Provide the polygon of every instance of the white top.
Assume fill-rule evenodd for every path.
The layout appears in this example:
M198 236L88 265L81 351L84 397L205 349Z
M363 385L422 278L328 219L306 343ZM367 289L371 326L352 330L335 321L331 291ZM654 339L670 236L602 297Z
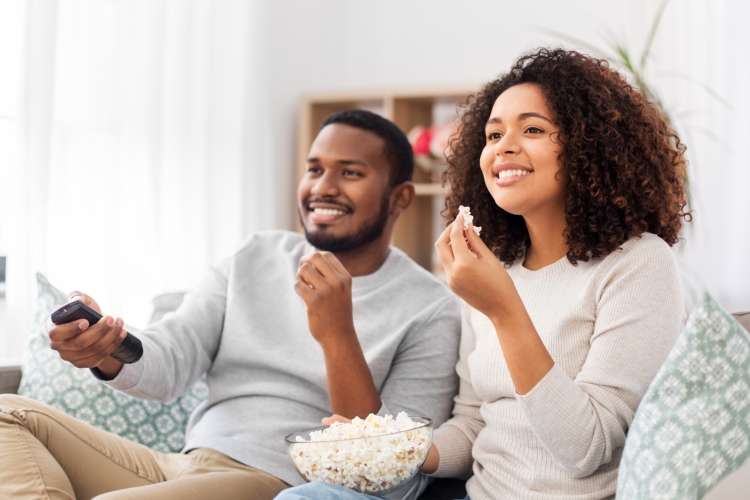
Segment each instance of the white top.
M685 311L676 262L669 245L655 235L648 233L630 240L606 257L573 265L565 258L537 271L526 270L518 261L508 270L535 327L556 364L534 388L522 397L516 393L494 329L488 317L464 305L458 371L460 379L459 395L455 399L454 416L434 433L441 462L435 476L470 476L466 489L472 500L516 499L598 499L614 497L618 466L627 431L638 404L672 346L682 326Z

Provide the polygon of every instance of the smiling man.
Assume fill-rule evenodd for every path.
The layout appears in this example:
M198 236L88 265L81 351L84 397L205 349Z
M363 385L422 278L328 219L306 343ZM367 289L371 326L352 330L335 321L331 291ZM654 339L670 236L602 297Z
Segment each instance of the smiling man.
M280 230L255 234L233 255L211 270L175 313L139 332L145 351L139 362L124 366L109 355L122 341L123 321L107 316L93 327L82 321L54 327L49 333L52 347L77 367L88 369L113 387L139 398L173 400L205 374L210 395L191 417L183 453L163 454L98 430L39 403L15 396L0 396L0 498L180 499L184 498L269 499L288 486L304 482L287 456L284 435L318 426L322 418L334 413L350 417L406 411L409 415L430 417L437 426L448 417L457 385L455 370L460 323L458 307L450 291L390 243L393 224L413 199L413 158L407 138L393 123L372 113L356 110L335 114L327 119L312 146L298 190L298 209L305 235ZM415 498L425 483L418 477L396 494L400 498ZM98 309L92 298L81 298Z

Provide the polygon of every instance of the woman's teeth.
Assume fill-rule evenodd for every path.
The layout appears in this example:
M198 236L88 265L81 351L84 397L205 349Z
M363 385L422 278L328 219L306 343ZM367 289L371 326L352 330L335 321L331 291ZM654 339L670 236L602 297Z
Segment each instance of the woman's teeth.
M528 175L530 172L526 170L518 169L514 169L512 170L503 170L498 173L497 178L501 180L513 177L519 177Z

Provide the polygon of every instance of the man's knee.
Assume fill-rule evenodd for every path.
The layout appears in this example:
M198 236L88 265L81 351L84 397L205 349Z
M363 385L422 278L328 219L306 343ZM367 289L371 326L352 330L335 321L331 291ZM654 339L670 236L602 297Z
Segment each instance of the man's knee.
M55 411L53 408L32 399L14 394L0 394L0 424L13 425L22 425L28 428L33 427L32 422L36 422L36 417L45 418ZM33 414L34 418L30 418Z
M29 409L35 404L39 404L25 397L14 394L0 394L0 412L5 413L10 413L15 411Z

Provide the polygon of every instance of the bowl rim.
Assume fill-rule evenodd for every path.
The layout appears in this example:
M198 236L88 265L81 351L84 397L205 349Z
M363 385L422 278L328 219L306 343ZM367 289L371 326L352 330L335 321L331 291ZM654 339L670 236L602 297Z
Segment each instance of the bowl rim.
M376 438L395 435L432 426L432 420L428 417L408 417L413 421L420 424L408 429L380 434L348 438L333 439L316 441L309 440L310 433L316 431L324 430L330 427L324 425L306 430L289 433L284 438L288 445L292 445L297 444L302 445L311 444L332 443L353 441ZM304 433L309 437L304 441L296 441L297 436L303 437Z

